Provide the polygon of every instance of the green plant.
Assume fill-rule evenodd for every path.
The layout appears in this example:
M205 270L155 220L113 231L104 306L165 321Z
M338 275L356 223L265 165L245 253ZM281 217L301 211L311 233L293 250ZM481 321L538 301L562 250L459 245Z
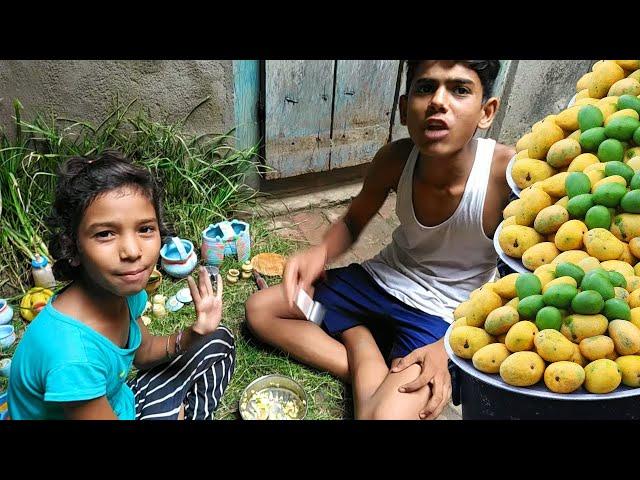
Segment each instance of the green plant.
M107 149L116 148L139 164L144 166L160 179L163 185L165 209L177 232L183 237L198 241L201 232L208 224L225 218L249 203L256 192L245 184L245 176L258 167L258 145L243 150L234 148L233 130L221 135L211 134L193 135L184 133L185 122L195 110L210 99L203 99L185 118L173 123L163 123L151 120L149 113L140 108L133 110L136 100L123 105L116 96L113 108L96 127L89 122L38 114L31 122L21 119L21 103L14 101L16 135L13 141L4 131L0 131L0 254L5 261L0 265L0 292L14 294L26 290L29 284L28 261L35 252L49 255L43 239L47 236L46 218L49 212L56 181L57 166L71 156L87 156L96 155Z

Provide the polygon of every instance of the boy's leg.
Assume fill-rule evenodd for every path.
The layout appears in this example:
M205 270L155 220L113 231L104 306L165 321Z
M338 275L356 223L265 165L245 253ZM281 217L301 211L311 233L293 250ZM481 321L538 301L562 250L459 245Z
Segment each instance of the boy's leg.
M233 373L235 353L233 336L227 328L220 326L217 330L192 346L185 352L166 364L159 365L147 371L141 371L129 384L134 394L136 410L136 419L151 419L172 420L179 419L182 415L188 419L210 419Z
M347 352L351 369L356 419L419 419L419 413L428 401L431 393L428 386L411 393L400 393L397 388L416 379L420 372L420 366L414 365L401 372L395 373L389 373L389 369L370 331L365 326L358 326L345 331L342 336Z
M346 349L352 377L351 379L354 401L354 409L356 418L360 418L366 409L370 399L389 373L389 369L372 334L366 326L357 326L344 331L341 336Z
M253 334L264 342L284 350L300 361L320 370L326 371L345 381L349 381L349 369L346 351L344 345L329 335L321 328L315 324L305 319L297 307L290 309L286 301L284 288L281 284L252 294L246 303L246 316L248 325ZM313 290L309 294L313 297Z

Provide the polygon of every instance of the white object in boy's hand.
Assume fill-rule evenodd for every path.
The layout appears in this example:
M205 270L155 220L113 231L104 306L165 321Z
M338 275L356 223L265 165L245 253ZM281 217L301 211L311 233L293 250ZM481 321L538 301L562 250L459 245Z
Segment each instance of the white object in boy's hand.
M325 309L319 302L315 301L301 288L299 288L295 303L305 316L305 318L320 326L322 324L325 313Z

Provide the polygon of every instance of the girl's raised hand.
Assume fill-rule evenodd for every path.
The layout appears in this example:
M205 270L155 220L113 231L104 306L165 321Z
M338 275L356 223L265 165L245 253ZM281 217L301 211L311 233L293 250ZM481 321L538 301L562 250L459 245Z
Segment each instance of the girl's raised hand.
M196 312L196 321L192 327L195 332L202 335L208 334L216 330L220 323L222 315L222 300L223 284L220 274L217 275L217 289L215 294L208 273L205 268L201 266L200 271L198 285L190 274L187 280Z

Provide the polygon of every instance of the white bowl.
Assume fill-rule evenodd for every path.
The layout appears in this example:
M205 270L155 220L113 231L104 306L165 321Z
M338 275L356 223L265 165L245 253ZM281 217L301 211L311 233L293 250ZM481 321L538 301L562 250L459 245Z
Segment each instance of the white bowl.
M520 259L508 256L502 249L500 246L498 238L503 226L504 221L499 224L494 234L493 239L494 248L501 260L513 270L519 273L530 273L532 272L525 267Z
M576 100L577 93L573 95L573 96L569 101L567 105L567 108L569 108L575 104Z

